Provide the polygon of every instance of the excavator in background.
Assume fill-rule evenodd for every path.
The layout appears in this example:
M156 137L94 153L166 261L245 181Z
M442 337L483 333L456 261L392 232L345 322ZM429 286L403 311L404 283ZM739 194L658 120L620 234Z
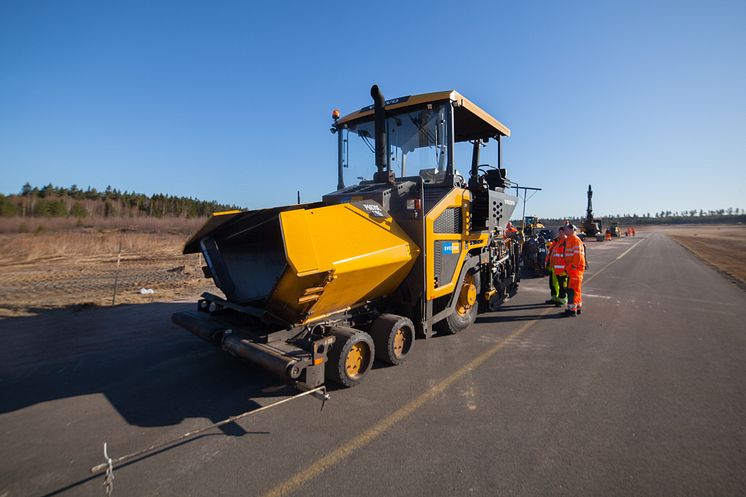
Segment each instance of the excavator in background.
M229 353L264 368L300 389L311 389L331 381L347 387L360 383L370 370L374 359L399 366L415 348L415 337L427 338L435 331L446 334L461 332L474 322L478 312L494 309L518 291L520 242L504 235L518 198L508 193L511 186L501 159L501 139L510 135L510 129L454 90L385 100L377 86L371 88L372 104L343 117L335 109L331 131L338 137L337 188L317 202L254 210L216 213L186 242L184 253L202 253L206 262L205 277L211 278L225 296L204 293L194 311L178 312L171 317L175 323ZM480 150L489 143L496 145L496 159L490 164L480 162ZM460 174L456 160L471 150L471 164L460 164L466 175ZM463 153L454 154L455 147L464 147Z
M586 215L581 225L581 233L588 237L595 237L596 241L604 241L604 233L602 230L602 222L598 219L594 219L592 208L592 196L593 194L591 186L589 184L587 194L587 206Z

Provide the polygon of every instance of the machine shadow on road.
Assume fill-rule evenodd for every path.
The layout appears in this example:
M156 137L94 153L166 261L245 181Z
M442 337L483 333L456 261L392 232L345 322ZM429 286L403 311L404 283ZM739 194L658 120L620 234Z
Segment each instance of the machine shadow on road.
M193 307L193 304L154 303L75 312L64 310L49 311L41 315L0 320L0 390L0 415L52 401L99 393L104 395L118 413L131 425L146 427L175 425L188 418L203 418L215 422L260 406L260 399L294 394L294 390L263 372L237 360L172 324L170 320L171 313ZM232 423L221 427L226 435L239 436L247 433L238 424ZM53 410L57 407L50 403L45 409Z

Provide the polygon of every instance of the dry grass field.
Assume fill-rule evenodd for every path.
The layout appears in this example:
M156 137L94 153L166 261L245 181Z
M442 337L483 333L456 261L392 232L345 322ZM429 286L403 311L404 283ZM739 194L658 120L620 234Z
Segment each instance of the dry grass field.
M668 236L686 248L698 257L728 276L738 283L742 288L746 288L746 226L740 225L724 225L720 226L673 226L660 228Z
M0 317L30 314L49 308L111 305L116 278L117 282L116 303L135 303L181 299L194 299L204 291L217 291L210 280L203 278L201 268L203 262L200 255L182 256L181 251L188 234L161 232L148 233L113 230L95 230L91 228L53 232L45 230L35 233L0 234ZM141 288L153 289L154 293L144 295L139 292Z
M219 292L208 279L203 278L201 268L204 263L199 255L182 255L180 250L188 237L204 220L148 220L135 226L108 227L102 226L75 227L46 225L31 232L20 232L12 226L0 226L0 317L34 314L45 309L68 307L111 306L116 278L117 282L116 304L179 300L183 299L194 300L204 291ZM746 226L670 226L650 228L661 231L746 288ZM140 288L152 289L155 293L142 295ZM121 253L119 270L116 262Z
M0 216L0 234L31 233L76 231L88 232L93 231L120 231L144 233L165 233L189 235L193 233L205 222L205 218L181 218L169 217L165 218L143 217L86 218L82 219L70 218L45 218L31 217L27 218L19 217L4 218Z

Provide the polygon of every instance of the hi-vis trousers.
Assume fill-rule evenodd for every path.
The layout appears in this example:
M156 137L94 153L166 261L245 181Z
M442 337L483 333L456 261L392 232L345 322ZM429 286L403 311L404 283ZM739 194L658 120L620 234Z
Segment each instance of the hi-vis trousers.
M550 268L549 286L550 290L550 295L552 299L557 301L562 304L566 303L567 296L566 292L567 284L567 276L563 274L564 275L558 275Z
M577 271L567 270L568 280L567 286L568 304L568 310L576 310L582 307L582 284L584 272L575 270Z

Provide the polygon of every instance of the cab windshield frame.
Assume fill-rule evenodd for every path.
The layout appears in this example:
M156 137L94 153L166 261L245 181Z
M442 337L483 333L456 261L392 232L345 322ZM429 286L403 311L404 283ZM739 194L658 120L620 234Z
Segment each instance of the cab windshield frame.
M454 120L453 103L449 100L442 100L402 108L386 112L386 172L394 171L398 178L407 178L418 177L421 172L430 172L437 183L453 183L454 157ZM375 165L375 148L374 115L365 117L336 125L333 129L338 135L339 190L351 184L373 182L372 178L377 169ZM413 158L421 161L426 160L428 153L433 153L434 160L426 167L416 168L411 163Z

